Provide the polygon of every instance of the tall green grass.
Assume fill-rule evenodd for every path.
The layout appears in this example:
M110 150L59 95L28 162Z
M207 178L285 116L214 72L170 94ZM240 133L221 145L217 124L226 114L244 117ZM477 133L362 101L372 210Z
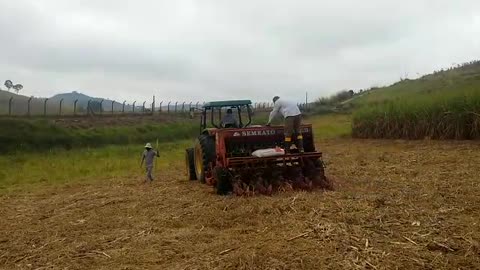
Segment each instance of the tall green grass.
M364 106L356 111L353 116L352 136L357 138L422 139L426 138L437 139L480 139L480 89L477 89L475 85L471 86L461 91L441 91L427 95L414 95L383 102L376 105Z
M109 126L101 126L92 128L74 127L68 128L54 124L51 120L43 119L0 118L0 155L11 152L20 151L42 151L54 148L63 148L67 149L89 147L96 147L108 145L122 145L151 142L157 139L161 142L173 141L194 138L200 133L200 123L199 119L192 120L179 118L174 122L166 122L160 123L148 122L139 123L135 125ZM252 124L265 124L268 119L268 113L257 113L252 119ZM247 122L245 115L242 121ZM207 122L210 123L210 117ZM218 123L218 119L214 119Z
M148 141L152 142L157 139L161 142L178 140L192 138L199 132L199 125L191 121L185 121L173 123L161 123L157 124L151 123L147 123L129 126L117 126L99 127L87 129L77 128L66 128L53 124L46 120L0 119L0 153L4 153L18 151L33 151L46 150L54 148L63 148L67 149L83 147L95 147L109 145L144 143Z

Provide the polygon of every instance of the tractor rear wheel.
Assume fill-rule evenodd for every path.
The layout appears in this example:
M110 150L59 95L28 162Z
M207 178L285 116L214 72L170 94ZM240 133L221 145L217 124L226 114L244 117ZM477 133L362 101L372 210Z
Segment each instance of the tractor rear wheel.
M226 195L230 192L231 192L233 188L232 185L229 172L226 168L218 167L216 168L215 169L215 175L214 175L216 182L216 191L218 195Z
M186 171L188 180L197 180L194 163L194 150L193 148L190 148L186 149L185 157L186 167Z
M209 170L210 163L215 160L215 144L214 139L210 136L205 134L201 134L196 141L194 149L194 165L196 177L199 180L204 184L206 180L207 171Z

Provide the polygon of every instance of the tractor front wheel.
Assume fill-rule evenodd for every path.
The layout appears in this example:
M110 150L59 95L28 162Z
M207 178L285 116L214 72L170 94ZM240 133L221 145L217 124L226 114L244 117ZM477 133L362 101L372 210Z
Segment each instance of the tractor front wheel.
M209 169L210 165L215 159L215 144L213 138L205 134L201 134L198 138L195 144L194 151L194 165L196 177L199 180L204 184L206 180L207 170Z
M197 180L194 163L194 149L192 148L188 148L185 153L186 171L188 180Z

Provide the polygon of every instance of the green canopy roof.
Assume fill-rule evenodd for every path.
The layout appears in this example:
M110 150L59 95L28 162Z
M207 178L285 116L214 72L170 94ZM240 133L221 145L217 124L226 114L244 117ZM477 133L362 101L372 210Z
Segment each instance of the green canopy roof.
M229 100L227 101L216 101L208 102L203 105L204 108L220 107L239 106L243 106L252 104L253 103L249 100Z

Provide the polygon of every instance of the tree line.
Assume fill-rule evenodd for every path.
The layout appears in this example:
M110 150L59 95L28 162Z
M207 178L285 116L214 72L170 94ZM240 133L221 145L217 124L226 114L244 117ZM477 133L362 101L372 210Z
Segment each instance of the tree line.
M6 80L4 84L4 85L10 93L10 89L12 89L13 88L17 95L19 92L19 91L23 89L23 85L21 84L15 84L10 80Z

